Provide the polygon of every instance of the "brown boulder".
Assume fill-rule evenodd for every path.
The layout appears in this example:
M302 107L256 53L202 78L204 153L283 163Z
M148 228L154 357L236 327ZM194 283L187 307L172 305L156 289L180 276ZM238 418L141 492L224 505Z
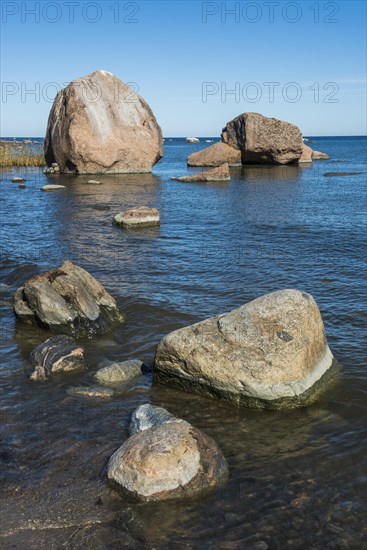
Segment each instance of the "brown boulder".
M192 154L188 157L187 162L188 166L197 167L216 167L226 163L230 166L241 166L241 152L226 144L221 142L218 142L207 148Z
M143 501L155 501L187 496L206 491L220 483L228 475L228 465L222 453L213 440L202 432L183 420L171 418L167 420L168 412L160 408L156 415L154 406L148 413L153 416L149 429L144 426L131 436L111 457L108 466L107 477L129 494Z
M148 104L127 85L110 73L103 71L97 71L73 81L57 94L49 116L44 148L47 166L58 163L61 172L78 174L150 172L153 166L163 155L163 139L161 130Z
M300 129L295 125L273 118L268 118L256 113L244 113L227 123L222 132L222 141L232 147L241 151L242 163L269 164L287 164L296 162L301 157L303 148L303 139Z
M188 176L177 177L170 179L183 182L205 182L226 181L231 180L230 176L228 163L226 163L213 169Z

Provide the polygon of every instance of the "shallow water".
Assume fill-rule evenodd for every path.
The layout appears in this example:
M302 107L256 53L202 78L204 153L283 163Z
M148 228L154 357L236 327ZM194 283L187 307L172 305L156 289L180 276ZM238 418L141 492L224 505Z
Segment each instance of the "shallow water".
M195 170L186 168L186 156L208 144L187 144L182 140L165 140L165 156L150 175L98 176L101 186L85 184L89 177L46 176L38 169L4 171L1 175L2 206L1 329L2 333L1 398L2 405L1 452L1 518L4 548L30 549L205 548L212 549L365 548L365 480L364 455L366 432L365 416L366 312L366 140L361 138L314 138L313 148L326 152L335 160L314 162L310 167L253 167L232 169L232 182L220 184L184 184L169 179ZM139 358L151 365L158 340L169 331L231 309L267 292L292 286L311 293L320 305L330 346L341 367L340 374L316 406L287 412L232 409L229 405L152 384L149 373L127 388L124 395L108 400L67 396L66 389L75 384L92 384L92 376L100 360ZM137 405L147 402L162 406L213 436L223 451L230 465L230 478L222 488L197 498L157 504L134 504L108 487L103 470L110 455L126 438L130 415ZM100 280L117 300L128 320L114 331L93 340L84 339L89 371L39 384L30 382L28 356L33 347L49 335L44 331L15 324L11 303L15 290L30 276L61 264L67 258L79 264ZM162 227L126 232L111 223L116 212L141 204L159 207ZM68 189L44 194L38 189L45 183L63 183ZM348 177L323 177L324 172L365 172ZM25 175L27 189L19 189L10 177Z

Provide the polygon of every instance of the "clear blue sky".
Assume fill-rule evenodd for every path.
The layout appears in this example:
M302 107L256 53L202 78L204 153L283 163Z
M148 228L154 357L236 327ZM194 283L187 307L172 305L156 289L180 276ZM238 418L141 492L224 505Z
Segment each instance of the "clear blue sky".
M55 91L69 81L98 69L110 71L126 82L135 82L141 94L151 106L166 136L217 136L227 121L242 112L253 111L293 122L300 126L305 135L366 135L366 105L365 88L366 66L366 3L362 1L307 1L289 2L265 0L256 2L144 1L28 1L2 0L1 76L2 84L1 111L1 136L43 136ZM37 90L33 96L26 91Z

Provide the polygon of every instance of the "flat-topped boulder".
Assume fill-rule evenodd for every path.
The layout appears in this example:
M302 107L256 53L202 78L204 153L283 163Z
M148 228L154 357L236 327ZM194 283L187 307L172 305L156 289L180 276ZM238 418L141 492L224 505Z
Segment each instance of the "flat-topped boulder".
M222 142L218 142L200 151L193 153L188 157L187 162L188 166L195 167L215 167L220 166L227 162L229 166L241 166L241 152L238 150Z
M118 225L128 228L151 227L160 225L160 215L159 211L155 208L151 208L146 206L141 206L139 207L131 208L126 211L118 213L114 218L114 222Z
M228 163L226 163L216 168L191 175L179 177L171 178L173 180L184 182L206 182L227 181L231 180Z
M144 99L131 88L112 74L105 71L96 71L72 82L56 95L49 117L44 147L46 163L50 167L57 163L61 173L84 174L111 173L139 173L150 172L153 166L163 155L163 139L161 130L151 109Z
M99 282L85 270L66 260L60 267L35 276L27 281L16 291L13 302L14 311L17 318L20 322L37 325L55 332L77 336L99 334L111 329L113 325L123 320L123 316L118 309L116 302Z
M255 164L284 164L295 163L301 157L303 149L303 138L300 130L296 125L273 118L269 118L257 113L244 113L231 120L223 129L221 135L223 142L236 149L241 151L241 156L242 164L250 163Z
M84 349L76 344L75 338L63 335L59 335L50 338L36 347L32 352L30 356L30 361L35 370L30 377L32 380L44 380L54 374L67 373L79 371L85 369Z
M322 319L316 301L307 293L292 289L275 292L261 297L230 312L175 331L163 338L157 349L153 373L155 382L171 385L180 389L227 400L234 404L260 408L277 408L302 406L314 400L323 388L330 374L333 357L327 343Z
M186 142L191 143L198 143L201 141L198 138L194 137L187 137L186 140Z
M111 457L108 464L107 476L110 481L129 495L143 501L156 501L189 496L206 491L216 486L228 476L228 465L223 455L214 440L184 420L176 419L163 409L159 408L158 414L151 405L145 412L146 422L149 422L149 416L155 419L150 422L150 427L141 425L130 430L133 434ZM132 416L140 416L139 409Z

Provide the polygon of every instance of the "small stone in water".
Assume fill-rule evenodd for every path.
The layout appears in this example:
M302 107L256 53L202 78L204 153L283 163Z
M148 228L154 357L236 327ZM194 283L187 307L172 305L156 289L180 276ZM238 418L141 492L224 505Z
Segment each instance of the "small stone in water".
M10 180L14 183L24 182L25 180L25 178L19 177L15 177Z
M27 188L26 187L26 185L24 184L20 184L19 183L18 188L23 189Z
M101 184L101 182L96 180L88 180L87 183L90 184Z
M43 191L50 191L66 189L66 186L53 184L48 184L50 185L45 185L40 188L42 192Z

